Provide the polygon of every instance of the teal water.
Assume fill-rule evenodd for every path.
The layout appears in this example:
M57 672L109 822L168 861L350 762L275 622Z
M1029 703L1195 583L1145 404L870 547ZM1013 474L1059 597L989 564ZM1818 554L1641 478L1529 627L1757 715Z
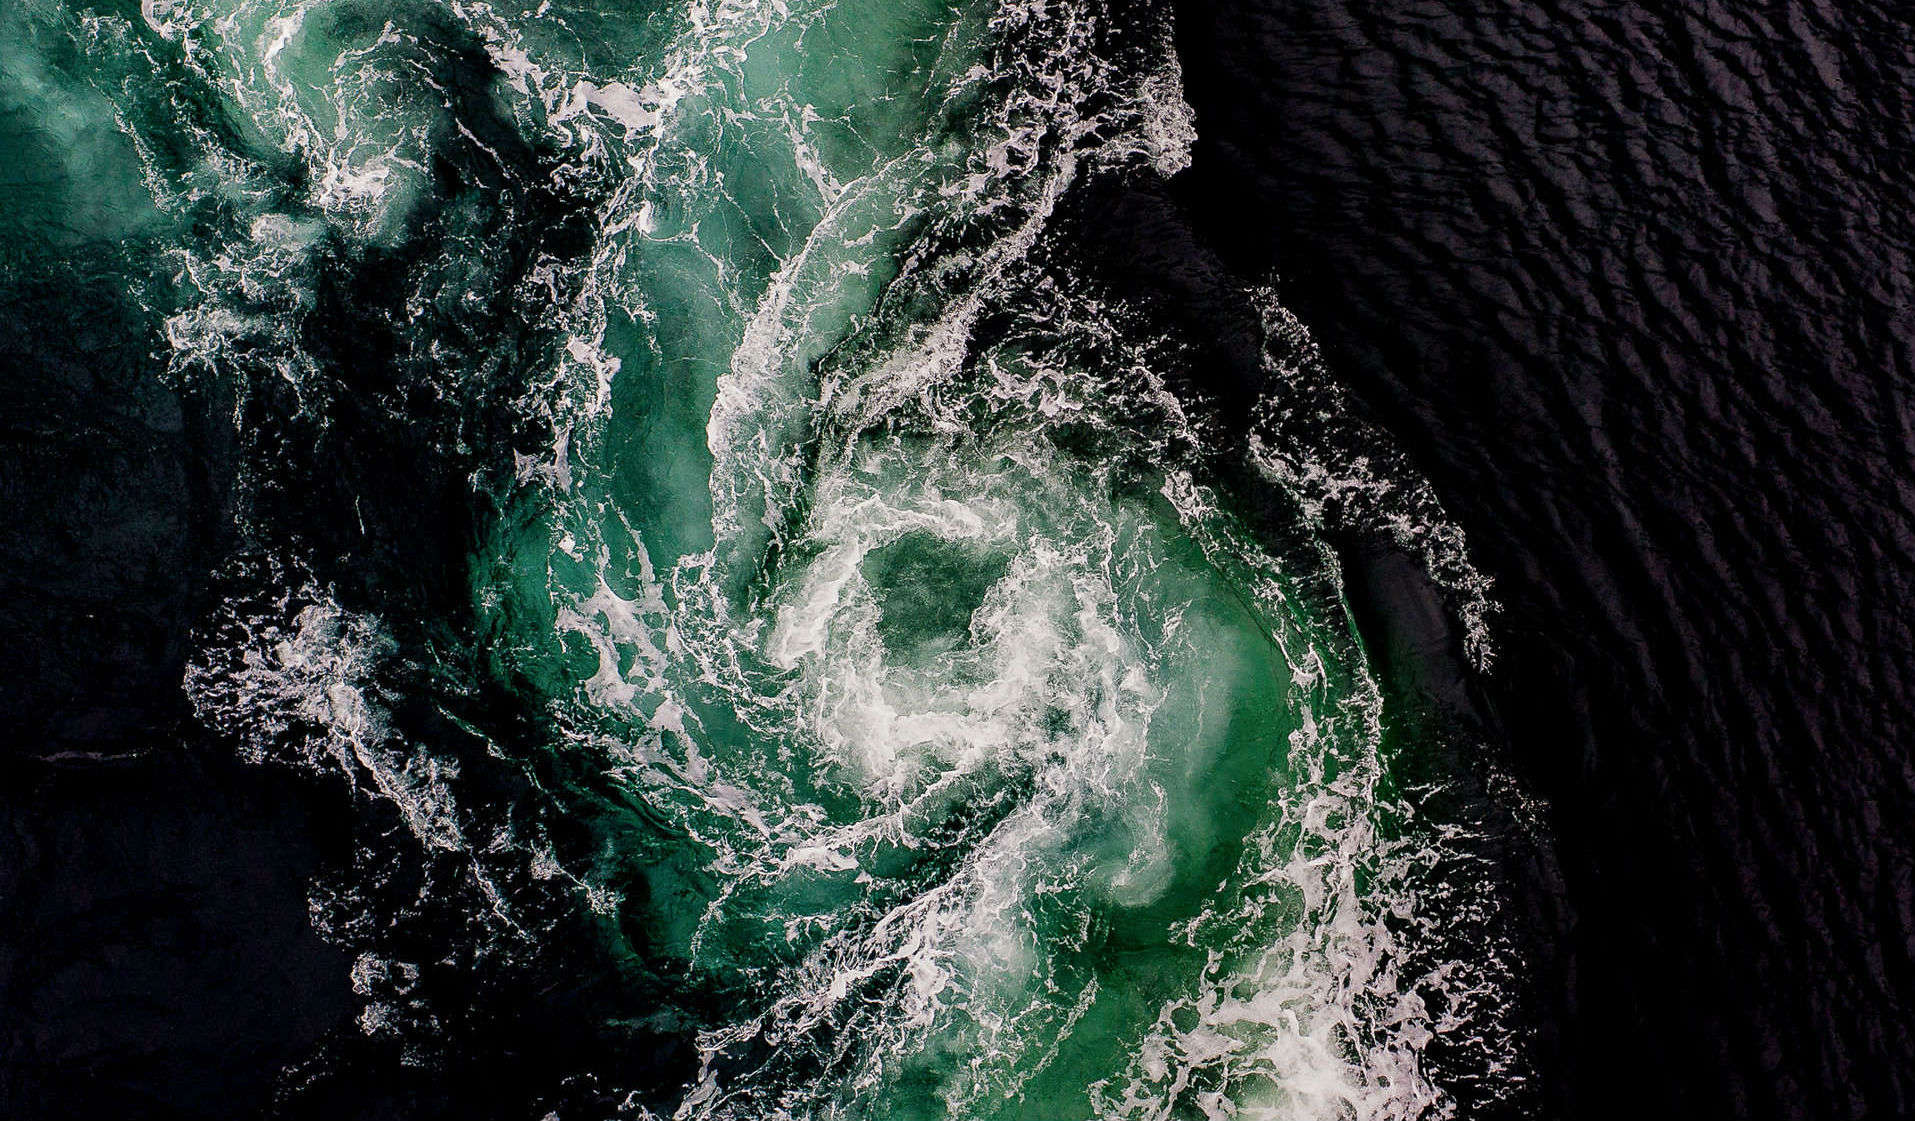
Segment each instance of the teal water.
M200 719L246 752L344 777L391 834L315 895L315 921L357 952L362 1031L428 1056L452 1014L426 995L435 944L483 961L535 955L557 934L595 940L654 1005L644 1030L690 1040L683 1074L625 1100L617 1115L723 1118L1415 1117L1447 1109L1420 1056L1475 981L1408 974L1406 943L1444 897L1422 874L1439 861L1392 769L1415 740L1390 713L1346 604L1324 510L1350 508L1424 559L1486 659L1484 586L1427 493L1383 445L1311 444L1312 423L1354 433L1304 332L1261 288L1241 296L1265 320L1267 390L1257 440L1232 448L1162 373L1179 342L1142 311L1104 298L1073 267L1054 220L1067 191L1096 175L1175 176L1194 138L1164 11L1150 5L769 0L671 5L169 1L86 9L29 0L0 16L7 58L0 112L19 199L3 219L42 254L108 247L169 380L232 399L241 448L239 591L212 620L186 685ZM299 521L356 425L387 433L462 487L473 515L446 593L369 596L325 572L433 490L407 477L364 479L338 524ZM415 698L497 694L531 714L508 736L444 700L426 723ZM388 844L422 871L402 892L377 867ZM386 588L413 572L403 536L380 570Z

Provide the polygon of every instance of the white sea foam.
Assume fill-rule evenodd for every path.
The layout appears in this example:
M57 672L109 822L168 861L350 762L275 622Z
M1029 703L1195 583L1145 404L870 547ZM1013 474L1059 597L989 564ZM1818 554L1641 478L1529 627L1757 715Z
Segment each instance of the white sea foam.
M382 661L392 655L393 647L377 619L352 613L315 585L306 583L282 599L268 604L228 603L222 611L217 633L220 641L187 669L186 694L202 722L237 736L241 751L258 760L273 758L331 770L398 808L408 829L425 845L449 851L464 848L466 841L459 826L451 786L458 768L426 751L395 742L373 678Z
M568 753L643 806L704 902L651 920L664 951L696 975L752 978L763 998L699 1040L704 1070L684 1091L678 1118L875 1116L909 1076L948 1059L935 1092L954 1115L1019 1099L1125 989L1085 963L1111 916L1145 912L1172 892L1186 848L1176 786L1231 751L1262 752L1276 788L1202 912L1176 922L1150 1014L1116 1046L1135 1059L1095 1086L1090 1104L1107 1117L1426 1117L1449 1108L1420 1061L1439 1020L1420 993L1494 1005L1494 971L1410 978L1405 939L1434 926L1423 851L1388 836L1379 696L1350 632L1328 546L1276 556L1232 517L1202 458L1171 449L1203 443L1127 318L1032 261L1067 190L1091 173L1184 170L1196 133L1163 13L1145 13L1141 68L1110 64L1108 12L1093 3L1014 3L948 17L912 89L841 107L772 79L849 14L837 4L690 3L662 50L599 73L528 14L473 2L450 6L501 71L501 103L516 126L560 151L548 188L592 194L598 236L580 261L541 260L520 287L527 322L558 340L515 410L550 426L550 446L514 445L515 504L488 545L505 576L478 579L480 615L507 603L551 632L513 636ZM297 331L326 236L388 249L408 236L445 103L429 84L383 89L370 51L411 49L401 21L327 59L307 36L320 4L147 2L141 14L226 99L253 140L303 170L301 209L276 208L264 166L201 136L201 179L152 172L159 204L183 213L211 196L241 200L239 233L176 261L190 299L165 324L177 373L214 376L244 360L298 385L303 407L323 419L327 380ZM304 578L278 574L279 602L232 601L187 682L200 719L237 736L244 751L334 773L398 813L420 848L461 861L427 890L468 893L510 931L528 882L567 884L601 916L621 905L530 826L487 819L461 803L458 766L395 734L381 674L407 672L385 627ZM1479 665L1489 660L1488 589L1434 499L1373 432L1325 441L1313 426L1348 415L1300 325L1262 291L1270 388L1246 463L1291 498L1304 528L1382 527L1418 554L1457 604ZM654 419L621 412L622 377L703 395L709 542L658 512L619 478L618 438ZM988 576L967 616L924 640L887 615L882 558L905 545ZM348 916L330 927L355 945L366 1030L412 1038L431 1021L405 965ZM903 136L860 136L861 112L913 95L924 102ZM1233 698L1259 698L1267 737L1229 730ZM464 370L444 370L435 390L457 400ZM333 910L373 905L343 890Z

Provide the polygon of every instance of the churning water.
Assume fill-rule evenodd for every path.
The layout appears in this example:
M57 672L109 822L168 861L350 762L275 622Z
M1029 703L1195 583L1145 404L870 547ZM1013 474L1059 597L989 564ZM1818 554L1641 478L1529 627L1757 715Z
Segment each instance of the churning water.
M489 991L567 988L598 1045L530 1089L526 1115L701 1118L1444 1117L1454 1101L1425 1052L1441 1031L1483 1096L1521 1095L1528 1071L1494 885L1474 870L1469 823L1424 815L1416 761L1437 721L1391 708L1345 598L1333 532L1379 534L1422 563L1479 665L1494 652L1489 592L1432 496L1379 435L1351 418L1302 326L1260 285L1234 295L1264 337L1256 414L1230 420L1179 371L1202 339L1097 282L1058 215L1086 183L1176 176L1195 137L1164 8L1089 0L728 0L674 4L173 0L89 8L26 0L0 13L6 52L4 143L44 168L4 220L14 241L89 262L174 383L232 417L237 531L185 682L196 716L246 758L295 765L354 791L353 859L313 886L313 921L353 955L359 1031L399 1064L426 1068L545 1029L482 1010ZM292 1101L355 1060L337 1043L286 1075Z

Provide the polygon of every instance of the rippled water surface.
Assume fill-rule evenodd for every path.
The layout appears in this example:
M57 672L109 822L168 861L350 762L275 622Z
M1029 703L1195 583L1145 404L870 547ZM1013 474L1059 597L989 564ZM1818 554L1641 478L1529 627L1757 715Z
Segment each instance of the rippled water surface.
M1909 765L1915 536L1911 531L1911 168L1915 47L1905 10L1886 4L1393 3L1374 7L1327 2L1188 6L1183 25L1188 97L1198 113L1190 209L1212 231L1239 234L1241 213L1264 215L1261 238L1218 238L1245 269L1271 264L1286 276L1282 297L1314 326L1336 371L1429 474L1497 583L1501 661L1492 699L1558 829L1562 909L1535 916L1545 934L1555 1116L1648 1113L1859 1118L1910 1113L1915 974L1915 785Z
M1744 14L1590 5L1161 4L1144 0L404 0L17 0L0 11L0 333L10 531L0 541L8 717L30 742L1 801L0 1111L12 1116L1027 1119L1879 1115L1907 1112L1910 893L1908 410L1908 31L1891 12L1794 4Z

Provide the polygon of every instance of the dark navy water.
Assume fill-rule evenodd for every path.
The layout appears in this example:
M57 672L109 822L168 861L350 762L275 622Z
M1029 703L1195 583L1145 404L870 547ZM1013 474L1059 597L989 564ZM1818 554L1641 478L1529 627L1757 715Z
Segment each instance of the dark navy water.
M1556 947L1539 988L1556 1007L1546 1026L1551 1116L1900 1116L1915 1108L1915 777L1910 757L1915 649L1915 367L1910 184L1915 181L1915 30L1896 6L1875 4L1299 3L1187 5L1180 31L1200 140L1184 194L1195 220L1240 267L1275 269L1283 298L1311 324L1349 384L1431 476L1498 581L1507 654L1483 700L1552 809L1562 879L1538 884L1536 921Z
M1460 1117L1895 1117L1915 1112L1915 438L1915 259L1915 29L1890 5L1559 4L1222 0L1180 5L1175 37L1198 133L1190 167L1168 181L1093 179L1067 197L1057 219L1096 282L1195 339L1176 382L1220 405L1219 441L1259 390L1258 325L1236 293L1265 280L1310 329L1363 415L1391 434L1467 534L1473 562L1495 581L1495 667L1475 673L1441 597L1413 559L1362 533L1337 538L1353 612L1379 657L1392 701L1454 731L1424 762L1484 836L1475 854L1511 910L1479 930L1522 951L1511 997L1530 1070L1490 1070L1481 1040L1438 1038L1423 1058ZM562 911L535 961L509 969L459 933L477 894L419 904L397 936L428 969L416 1013L442 1049L405 1055L360 1032L351 953L314 932L311 884L349 868L396 912L424 895L417 868L382 863L399 825L344 793L245 762L197 723L179 684L212 612L244 580L221 562L241 534L299 545L346 602L401 619L449 612L475 535L498 513L470 491L520 434L488 403L435 397L432 363L402 342L412 247L327 259L307 330L347 389L320 438L300 426L290 384L244 402L250 452L236 446L230 395L153 376L162 308L137 306L121 284L128 258L18 237L9 223L0 311L0 621L0 729L0 1114L30 1118L261 1116L336 1117L527 1116L532 1105L674 1083L692 1063L684 1024L647 1020L665 983L606 959ZM480 233L532 215L487 263L502 294L541 252L571 260L586 241L566 200L512 193L547 157L480 125L492 157L434 167L440 183L471 183ZM394 719L420 738L537 739L537 719L503 698L437 679ZM433 327L487 354L518 323L504 295ZM476 42L444 28L441 81L467 93L489 80ZM66 187L39 165L0 169L17 218ZM255 509L235 511L237 462L244 454L277 456ZM526 779L467 776L510 808ZM455 640L423 623L399 639L420 647ZM474 94L459 118L490 120Z

